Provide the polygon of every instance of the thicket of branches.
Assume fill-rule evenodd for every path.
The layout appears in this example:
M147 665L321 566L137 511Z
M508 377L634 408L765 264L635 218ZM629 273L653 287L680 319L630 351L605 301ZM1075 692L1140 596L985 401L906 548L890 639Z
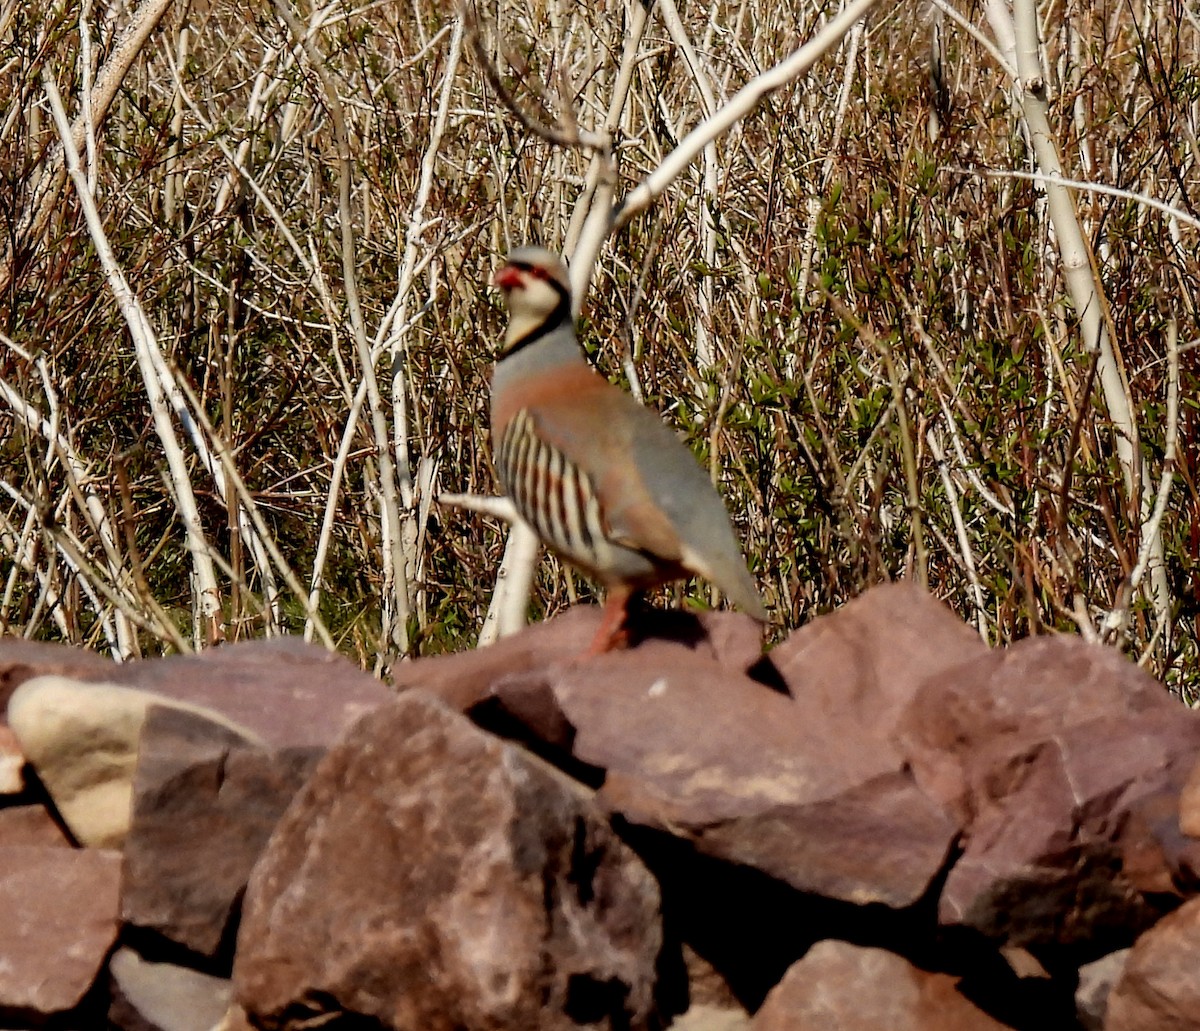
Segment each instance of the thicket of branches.
M487 378L503 314L488 279L506 248L526 240L572 249L597 178L595 153L529 128L514 112L574 137L609 134L618 198L642 181L696 124L809 38L838 8L796 3L655 4L631 59L638 2L479 4L473 30L446 4L145 0L140 8L2 0L0 37L0 631L83 643L126 656L282 631L307 632L376 667L397 656L473 645L488 607L506 536L501 521L437 502L440 492L493 494L487 434ZM1123 644L1189 699L1197 693L1196 343L1200 341L1200 21L1184 2L1043 3L1036 13L1042 49L1031 48L1021 9L924 0L879 8L807 74L738 122L603 248L584 307L584 335L599 366L666 414L718 477L780 634L887 577L922 578L995 644L1056 627ZM590 589L551 558L537 570L534 614L555 611ZM80 181L66 177L52 95L75 124ZM106 259L80 198L89 190L112 253ZM1074 191L1041 179L1055 150ZM633 72L626 101L614 111L623 63ZM1055 203L1083 230L1074 251ZM125 33L141 21L155 26L142 43ZM706 586L675 590L705 604Z

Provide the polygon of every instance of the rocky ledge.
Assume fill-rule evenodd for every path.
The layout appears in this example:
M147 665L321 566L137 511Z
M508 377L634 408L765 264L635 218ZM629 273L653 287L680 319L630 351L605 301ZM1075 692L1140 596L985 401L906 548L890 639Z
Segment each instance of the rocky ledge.
M199 656L116 664L70 648L0 638L0 914L0 1026L185 1031L329 1027L433 1031L507 1029L915 1031L1076 1028L1130 1031L1200 1028L1200 718L1116 651L1049 636L991 650L942 604L907 585L876 588L762 654L756 624L734 614L649 613L636 648L581 661L599 612L582 606L488 649L404 664L391 690L342 659L292 639L229 645Z

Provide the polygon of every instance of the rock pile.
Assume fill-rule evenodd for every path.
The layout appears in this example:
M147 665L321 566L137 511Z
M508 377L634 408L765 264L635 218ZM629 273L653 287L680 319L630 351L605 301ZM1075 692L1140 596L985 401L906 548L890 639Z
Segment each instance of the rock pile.
M1117 652L1054 636L991 651L941 604L907 585L885 585L801 629L763 656L755 624L735 614L650 613L643 642L630 650L579 662L599 614L581 607L485 650L413 662L398 670L395 694L344 660L291 640L230 645L200 656L116 665L71 649L0 639L0 873L0 1026L193 1031L330 1026L413 1031L582 1028L734 1031L1023 1029L1200 1030L1200 718Z

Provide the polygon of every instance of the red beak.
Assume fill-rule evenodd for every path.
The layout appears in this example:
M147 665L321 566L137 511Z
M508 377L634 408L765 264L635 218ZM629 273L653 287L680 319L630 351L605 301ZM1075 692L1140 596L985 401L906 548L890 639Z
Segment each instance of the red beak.
M519 287L523 284L523 272L513 264L506 264L497 270L493 278L493 285L503 290L509 290Z

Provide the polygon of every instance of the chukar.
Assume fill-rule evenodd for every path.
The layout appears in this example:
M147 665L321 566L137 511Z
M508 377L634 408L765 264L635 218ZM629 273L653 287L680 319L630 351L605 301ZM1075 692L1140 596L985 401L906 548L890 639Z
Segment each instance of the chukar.
M573 323L568 272L561 258L539 247L522 247L511 253L492 281L504 293L510 317L492 382L491 415L495 465L505 493L546 545L608 589L603 620L588 654L597 654L624 643L628 602L635 592L697 574L715 583L739 607L762 622L768 617L743 559L724 504L690 451L658 417L592 369L579 345Z

